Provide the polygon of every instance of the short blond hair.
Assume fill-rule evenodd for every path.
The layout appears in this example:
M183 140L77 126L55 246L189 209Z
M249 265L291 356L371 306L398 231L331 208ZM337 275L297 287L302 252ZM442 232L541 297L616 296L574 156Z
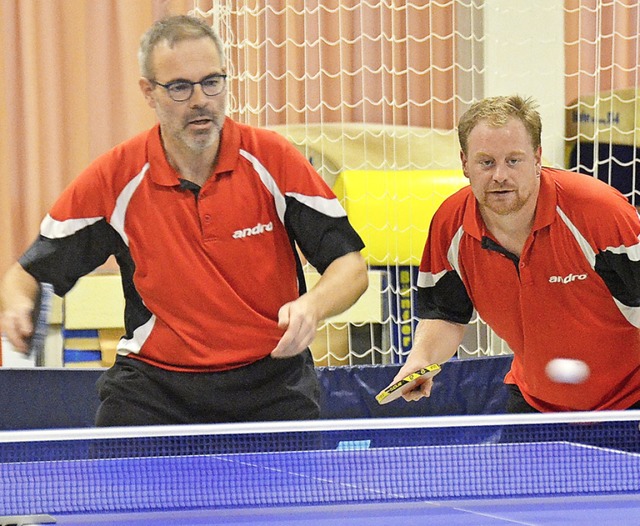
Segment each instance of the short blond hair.
M472 130L482 121L486 121L490 127L503 127L511 117L521 120L530 137L534 151L541 145L541 137L542 125L537 103L531 98L524 98L518 95L485 98L472 105L461 117L458 126L458 136L461 148L465 155L468 153L468 137Z

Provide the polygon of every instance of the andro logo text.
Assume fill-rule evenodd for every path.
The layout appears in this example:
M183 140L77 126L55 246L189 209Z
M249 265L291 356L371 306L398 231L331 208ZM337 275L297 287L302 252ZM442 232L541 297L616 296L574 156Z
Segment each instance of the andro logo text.
M253 227L245 228L241 230L236 230L233 234L233 239L238 239L261 234L265 232L269 232L273 230L273 223L269 222L268 224L264 224L260 223Z
M549 279L549 283L561 283L565 284L570 283L577 280L580 281L587 279L587 274L574 274L570 273L570 274L564 277L560 276L551 276Z

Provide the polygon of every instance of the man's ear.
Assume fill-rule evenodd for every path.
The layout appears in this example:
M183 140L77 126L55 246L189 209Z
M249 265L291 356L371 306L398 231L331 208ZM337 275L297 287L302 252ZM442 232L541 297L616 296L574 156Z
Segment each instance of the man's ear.
M540 145L536 150L534 154L536 170L536 174L539 178L541 172L542 160L542 148Z
M155 109L156 103L152 93L155 87L153 83L148 79L142 76L139 80L139 86L142 93L147 103L150 107Z
M460 150L460 158L462 166L462 168L464 176L468 178L467 167L467 158L463 150Z

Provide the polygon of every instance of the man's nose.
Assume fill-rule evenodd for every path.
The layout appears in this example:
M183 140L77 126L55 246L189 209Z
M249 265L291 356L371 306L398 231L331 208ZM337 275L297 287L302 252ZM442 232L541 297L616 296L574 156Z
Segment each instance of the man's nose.
M192 95L189 100L190 104L193 106L200 106L204 104L204 103L209 97L206 96L202 89L202 87L199 83L193 86L193 91Z
M494 170L492 179L498 182L504 182L507 178L508 176L507 171L507 167L503 164L496 164Z

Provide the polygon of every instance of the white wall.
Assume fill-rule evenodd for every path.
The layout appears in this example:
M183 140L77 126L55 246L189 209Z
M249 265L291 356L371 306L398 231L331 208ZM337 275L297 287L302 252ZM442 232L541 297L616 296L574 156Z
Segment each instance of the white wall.
M483 49L484 59L484 96L506 95L515 93L533 97L539 102L543 125L543 156L546 163L560 166L564 166L564 127L565 123L564 106L565 85L564 78L564 2L560 0L485 0L483 13L484 41Z

